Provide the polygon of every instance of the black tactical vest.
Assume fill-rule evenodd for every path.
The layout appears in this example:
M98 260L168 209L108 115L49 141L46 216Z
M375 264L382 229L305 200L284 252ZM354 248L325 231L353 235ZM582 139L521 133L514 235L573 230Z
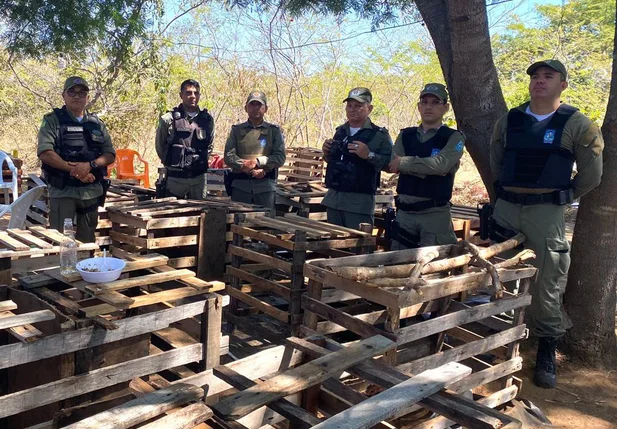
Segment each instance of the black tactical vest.
M451 199L454 181L454 176L451 172L443 176L437 175L427 175L424 179L414 175L404 174L400 174L397 189L397 193L418 197L429 198L441 202L447 202ZM450 128L446 126L441 126L433 137L423 143L418 140L417 135L417 127L406 128L402 130L402 141L405 151L405 156L414 156L423 158L435 156L447 145L448 140L456 130Z
M578 109L568 105L562 104L551 118L540 122L520 109L513 109L509 111L507 121L507 131L502 175L499 185L529 188L544 188L567 189L571 187L571 178L573 169L574 157L573 153L561 146L561 140L565 124L568 120Z
M181 104L171 112L172 116L172 132L168 141L169 146L166 158L165 166L179 168L188 171L196 172L201 171L205 172L208 167L208 154L212 149L213 136L211 133L213 118L205 109L200 111L196 117L190 122Z
M93 114L87 114L87 120L80 122L72 120L65 107L53 109L59 121L59 133L55 143L55 152L64 160L70 162L90 162L101 156L104 139L100 120ZM70 176L69 172L57 169L43 163L42 168L48 183L57 188L62 189L66 186L88 186L90 183L84 183L77 179ZM95 182L102 180L107 173L106 166L90 171L95 177Z
M371 124L372 128L362 128L354 136L348 136L345 126L341 126L336 129L331 148L331 161L327 164L326 173L326 187L340 191L367 194L375 194L380 182L380 172L367 160L359 158L358 156L349 152L346 144L357 141L367 144L373 139L377 132L382 131L381 127Z

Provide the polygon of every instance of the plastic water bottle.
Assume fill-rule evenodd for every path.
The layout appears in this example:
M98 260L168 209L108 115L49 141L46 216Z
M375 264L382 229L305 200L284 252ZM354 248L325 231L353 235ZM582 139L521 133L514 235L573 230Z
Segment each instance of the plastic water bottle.
M72 219L66 218L64 221L64 226L63 230L65 238L61 244L60 251L60 273L65 276L76 272L77 256L77 244L75 240L75 234Z

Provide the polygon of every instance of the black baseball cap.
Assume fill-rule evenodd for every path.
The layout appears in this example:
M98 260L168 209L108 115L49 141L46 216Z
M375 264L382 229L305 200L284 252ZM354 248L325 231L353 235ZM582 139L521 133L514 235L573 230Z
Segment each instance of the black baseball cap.
M564 65L559 60L552 59L548 60L544 60L536 62L529 66L526 72L528 75L532 75L535 70L540 67L548 67L562 74L565 80L567 77L567 71Z
M88 90L90 89L88 84L86 80L78 76L72 76L68 78L67 78L64 85L64 91L65 91L75 86L79 85L83 86Z

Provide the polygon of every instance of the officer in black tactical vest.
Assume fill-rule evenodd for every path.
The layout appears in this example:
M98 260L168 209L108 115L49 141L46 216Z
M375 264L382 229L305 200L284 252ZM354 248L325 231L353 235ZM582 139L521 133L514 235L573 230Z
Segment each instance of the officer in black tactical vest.
M182 103L171 111L164 114L160 119L156 135L155 145L158 156L166 168L166 180L156 185L164 190L160 192L165 196L174 196L178 198L203 199L207 198L207 180L208 156L211 151L214 137L214 120L206 109L200 109L198 104L200 99L200 85L197 81L190 79L181 83L180 96Z
M417 127L406 128L401 131L394 145L394 155L390 165L390 172L400 173L397 189L398 196L396 200L397 214L392 230L392 250L457 243L457 239L452 226L450 206L455 174L459 167L464 147L464 136L458 131L443 124L443 118L449 108L447 91L444 85L437 83L429 83L422 89L417 107L421 118L421 124Z
M226 183L233 201L255 204L270 208L272 215L275 210L275 184L278 168L284 164L286 157L283 136L278 126L264 121L264 116L268 109L266 95L261 91L250 92L244 105L249 119L245 122L233 125L225 146L225 163L233 170L226 178Z
M530 101L511 110L499 120L495 126L491 144L491 166L497 195L490 232L492 240L503 241L521 231L527 237L524 246L533 250L537 256L532 262L538 269L538 274L531 286L532 301L529 313L530 318L528 326L539 341L534 379L535 384L544 388L556 387L556 347L558 339L564 335L570 322L562 310L562 298L565 290L570 262L569 245L565 235L564 209L566 205L599 185L602 173L603 138L598 126L574 107L561 103L561 94L568 87L566 67L558 59L535 62L528 68ZM577 174L572 178L574 161L577 166Z
M369 117L372 110L372 94L368 88L359 87L351 90L345 100L345 110L348 121L337 128L333 138L325 141L322 147L327 164L326 175L326 185L329 189L321 203L327 208L327 222L355 229L362 223L374 225L375 195L380 179L380 171L388 165L392 151L392 142L387 130L372 123Z
M103 122L95 115L86 111L86 106L89 101L89 85L82 77L72 76L65 81L62 96L66 105L44 116L38 135L37 155L42 162L42 169L49 188L50 206L49 227L62 231L65 218L73 220L77 217L76 226L76 239L85 242L94 242L98 216L98 206L104 204L105 193L108 183L104 178L107 172L106 167L114 161L115 153L110 136Z

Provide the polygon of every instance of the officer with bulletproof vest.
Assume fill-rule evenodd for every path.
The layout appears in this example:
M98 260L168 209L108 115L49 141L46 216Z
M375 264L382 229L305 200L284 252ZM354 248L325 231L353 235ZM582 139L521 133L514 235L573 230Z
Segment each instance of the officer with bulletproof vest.
M105 194L109 182L105 178L107 171L106 167L114 161L115 153L110 136L104 124L95 114L89 113L86 109L89 100L89 85L82 77L74 76L66 79L62 95L65 105L44 116L38 135L38 143L37 154L42 163L42 170L49 189L50 207L49 223L51 228L62 231L64 219L69 218L73 221L76 215L76 239L83 242L94 242L98 216L98 205L104 205Z
M602 152L604 145L602 135L597 125L574 107L560 102L562 92L568 87L566 67L558 60L547 60L534 63L528 68L530 101L512 109L496 123L492 139L490 158L497 196L490 231L492 240L503 241L520 232L526 235L525 247L535 250L536 256L532 263L540 270L531 286L530 329L539 338L534 383L542 388L554 388L557 382L555 352L558 339L565 334L569 321L562 308L562 299L565 289L570 262L569 245L565 235L564 208L570 203L599 185L602 173ZM578 169L572 178L574 162Z
M177 107L161 116L156 134L155 144L157 153L166 170L165 179L157 184L160 196L174 196L178 198L203 199L207 198L207 181L208 155L212 151L214 135L214 120L206 109L200 109L198 104L200 99L200 84L195 80L189 79L182 82L179 95L182 101Z
M224 162L233 170L226 177L226 186L231 195L233 201L255 204L270 208L272 215L275 211L275 184L277 177L278 168L284 164L286 157L284 141L280 128L276 125L265 121L264 117L268 109L267 98L264 92L257 90L249 92L245 106L245 110L248 116L247 121L233 125L225 146Z
M322 202L327 209L327 222L355 229L362 223L374 224L375 194L380 182L380 171L388 165L392 151L392 141L387 130L372 123L369 117L372 110L372 95L369 89L364 87L358 87L351 90L345 100L345 110L348 121L337 128L332 139L325 140L322 149L327 162L326 179L327 192Z
M443 124L443 118L449 108L448 94L444 85L437 83L428 83L421 92L418 105L421 121L420 126L402 129L394 145L393 158L388 169L393 173L400 173L398 182L396 203L397 213L392 229L392 250L457 243L457 239L453 229L450 206L455 174L459 167L464 147L464 136L458 131Z

